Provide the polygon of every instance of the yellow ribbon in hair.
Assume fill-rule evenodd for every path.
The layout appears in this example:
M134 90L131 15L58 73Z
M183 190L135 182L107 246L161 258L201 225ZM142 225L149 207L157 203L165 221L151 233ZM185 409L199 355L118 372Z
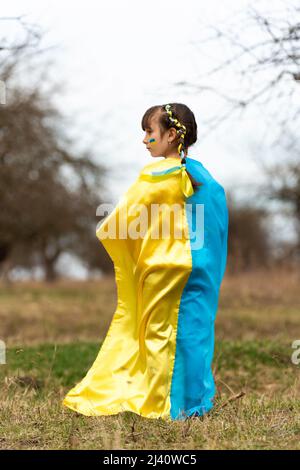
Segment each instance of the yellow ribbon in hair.
M180 136L181 141L178 146L178 154L181 155L181 151L183 150L183 144L186 133L186 128L178 119L174 118L171 109L171 105L169 104L168 103L165 107L165 109L169 116L170 121L174 123L179 129L176 130L177 134L180 130L181 132L181 138Z
M183 164L180 169L182 178L181 179L181 187L183 192L186 197L189 197L193 195L194 194L194 190L189 176L188 175L186 171L186 166Z
M181 164L183 165L170 168L167 172L161 173L157 172L157 173L153 172L149 174L150 173L141 173L139 178L149 181L160 181L165 179L171 176L181 173L181 187L183 194L187 197L191 197L194 193L194 189L188 174L187 173L185 164Z

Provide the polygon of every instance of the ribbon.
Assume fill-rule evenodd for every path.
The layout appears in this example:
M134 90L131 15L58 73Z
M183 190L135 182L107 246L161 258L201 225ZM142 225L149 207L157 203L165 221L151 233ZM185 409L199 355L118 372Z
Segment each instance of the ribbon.
M152 172L151 174L143 173L140 174L140 178L149 181L160 181L165 179L171 176L181 173L181 187L183 194L187 197L191 197L194 193L194 189L188 174L187 173L185 164L181 164L181 166L176 166L169 169L163 172Z
M190 179L188 174L187 173L185 164L182 164L180 168L181 174L181 186L183 193L186 197L189 197L193 195L194 194L194 190Z

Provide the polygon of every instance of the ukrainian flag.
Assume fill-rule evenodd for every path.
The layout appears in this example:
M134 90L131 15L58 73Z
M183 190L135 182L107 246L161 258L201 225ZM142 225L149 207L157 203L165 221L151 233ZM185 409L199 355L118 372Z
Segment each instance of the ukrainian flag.
M180 158L172 157L146 165L112 212L104 220L96 232L96 236L106 249L114 264L118 298L116 310L101 348L94 362L83 379L69 391L62 402L64 406L88 416L113 415L123 411L129 411L148 418L171 420L180 420L192 415L202 416L214 407L215 385L212 369L214 346L214 326L218 305L219 291L226 267L228 226L228 213L224 189L211 175L199 161L186 156L186 166L180 164ZM128 234L128 226L137 228L135 209L139 204L147 210L148 218L152 207L161 208L147 225L143 217L140 237L120 237L120 228ZM186 171L203 184L195 192ZM161 237L161 230L168 217L170 230L167 237ZM115 238L107 236L115 222ZM176 207L176 215L170 213L170 207Z

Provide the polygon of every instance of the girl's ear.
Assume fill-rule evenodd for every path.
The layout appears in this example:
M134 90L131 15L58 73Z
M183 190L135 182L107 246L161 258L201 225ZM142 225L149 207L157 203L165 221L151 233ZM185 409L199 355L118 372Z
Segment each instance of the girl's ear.
M169 136L173 139L175 139L177 137L177 133L175 128L170 128L169 131Z

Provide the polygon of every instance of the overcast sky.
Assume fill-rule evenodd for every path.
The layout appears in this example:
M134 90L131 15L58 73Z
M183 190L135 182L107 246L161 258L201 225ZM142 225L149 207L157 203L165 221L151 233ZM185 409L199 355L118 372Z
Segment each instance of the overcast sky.
M99 159L114 168L110 176L114 182L113 197L116 201L133 180L141 167L152 160L142 143L143 133L140 124L142 116L149 106L169 102L182 102L188 105L195 114L199 131L199 140L189 151L190 156L202 162L219 182L228 188L253 178L257 170L247 145L247 140L253 138L248 126L238 122L230 123L222 130L207 137L201 125L201 119L216 111L219 102L214 94L201 95L192 89L175 86L175 82L186 81L197 82L197 77L203 74L226 53L216 41L200 47L205 24L219 25L222 21L227 21L244 12L249 4L267 5L266 1L226 0L212 0L208 1L196 0L166 2L137 0L126 2L119 0L100 1L96 0L77 1L61 0L12 0L1 6L1 16L26 15L26 20L38 23L45 31L43 46L54 46L52 53L57 64L55 77L66 82L66 91L59 103L64 111L77 124L73 131L78 142L82 144L92 142ZM230 81L230 77L225 75L222 79Z

